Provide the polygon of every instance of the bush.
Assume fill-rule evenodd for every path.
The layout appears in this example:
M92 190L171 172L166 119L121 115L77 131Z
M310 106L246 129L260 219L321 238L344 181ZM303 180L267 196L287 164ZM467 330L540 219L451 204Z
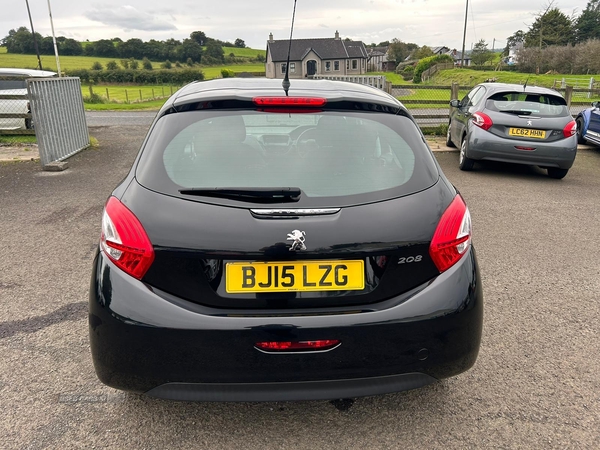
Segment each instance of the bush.
M153 68L152 64L147 57L144 57L142 61L142 66L144 70L153 70Z
M161 64L161 68L163 69L167 69L167 70L172 68L172 63L168 60L165 61L165 62Z
M193 67L194 63L195 62L191 59L193 58L187 58L186 63L189 67Z
M130 58L129 61L129 65L130 69L135 70L137 70L139 67L139 62L133 58Z
M117 62L113 60L110 60L106 65L106 69L109 70L116 70L119 68Z
M177 68L181 68L182 66L182 64L178 61L175 62L175 67Z
M265 62L265 56L261 54L258 54L255 59L256 59L257 62Z
M91 69L94 70L98 71L103 70L103 67L101 63L97 61L93 63Z
M121 59L120 62L121 65L123 69L129 69L130 65L130 64L129 60L125 59Z
M107 100L103 97L96 93L92 93L91 95L87 96L83 96L83 99L84 103L98 104L102 104L107 103Z
M420 83L422 80L422 73L426 70L439 63L452 63L454 62L453 58L449 55L437 55L421 59L414 69L413 83Z
M180 85L195 81L204 79L204 73L200 70L194 69L172 70L164 69L148 71L125 70L101 71L96 71L83 69L65 71L68 76L79 77L83 83L89 83L93 80L96 83L113 83L152 84L167 84Z
M232 70L224 68L221 71L222 78L228 78L235 77L235 72Z

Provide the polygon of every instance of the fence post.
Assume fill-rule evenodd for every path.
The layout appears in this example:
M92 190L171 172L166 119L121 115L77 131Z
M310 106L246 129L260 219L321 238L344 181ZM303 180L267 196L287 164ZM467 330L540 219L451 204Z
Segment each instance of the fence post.
M129 104L128 92L126 88L125 91L126 103Z
M93 90L92 85L89 85L89 89L90 97L93 97L94 93Z
M594 81L595 81L593 77L590 78L589 87L589 91L587 95L588 100L590 97L591 99L592 92L594 85Z
M568 108L570 108L573 91L573 87L571 86L566 86L565 91L565 99L567 103Z
M455 82L453 82L451 86L451 100L456 100L458 99L459 89L459 84Z
M107 100L111 101L110 100L109 91L107 87L106 90L106 94Z

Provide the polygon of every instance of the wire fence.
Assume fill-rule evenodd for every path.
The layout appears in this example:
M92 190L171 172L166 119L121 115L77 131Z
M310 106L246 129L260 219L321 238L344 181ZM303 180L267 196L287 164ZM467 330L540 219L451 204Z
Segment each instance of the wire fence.
M21 76L0 76L0 134L13 136L17 135L36 134L32 127L32 118L27 90L27 82L25 77Z
M113 103L117 104L122 103L129 104L147 102L157 100L163 100L169 97L181 87L177 85L129 86L107 86L89 85L82 88L83 97L85 103Z

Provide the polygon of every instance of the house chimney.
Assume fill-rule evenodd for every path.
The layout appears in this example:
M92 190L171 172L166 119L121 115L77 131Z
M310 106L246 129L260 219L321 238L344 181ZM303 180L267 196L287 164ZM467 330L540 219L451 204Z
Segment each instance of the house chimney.
M273 38L273 34L271 32L269 35L269 40L268 42L272 43L274 42Z
M338 30L336 30L335 35L335 40L340 40L339 34Z

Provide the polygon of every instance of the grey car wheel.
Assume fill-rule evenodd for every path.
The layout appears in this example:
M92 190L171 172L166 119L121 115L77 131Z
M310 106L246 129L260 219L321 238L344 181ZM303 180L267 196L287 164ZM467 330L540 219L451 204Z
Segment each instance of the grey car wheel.
M459 155L459 169L465 171L469 171L473 169L475 161L472 159L467 157L467 137L465 137L462 142Z
M451 137L451 123L449 123L448 126L447 134L446 139L446 146L453 148L454 148L457 146L452 142Z
M578 118L576 122L577 126L577 138L578 144L586 144L586 140L583 136L583 122L582 117Z

